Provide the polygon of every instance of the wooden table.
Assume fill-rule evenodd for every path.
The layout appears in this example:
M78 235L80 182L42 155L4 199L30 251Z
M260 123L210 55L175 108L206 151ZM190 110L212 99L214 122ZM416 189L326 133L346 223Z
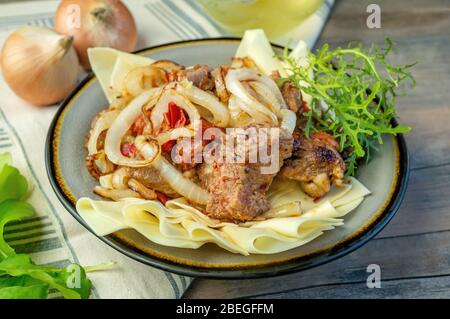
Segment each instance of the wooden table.
M399 98L397 104L401 122L413 126L413 131L406 137L411 158L411 175L408 191L401 208L393 220L377 237L355 252L331 263L306 271L281 277L253 280L196 280L186 294L184 298L237 298L241 297L266 298L450 298L450 0L382 0L374 1L381 6L382 29L370 29L366 27L367 5L375 2L368 0L338 0L318 45L327 42L332 46L343 45L354 40L366 43L382 43L385 37L390 37L398 44L399 52L393 59L402 63L418 61L414 74L418 84L412 96ZM366 267L373 263L381 266L381 289L368 289L366 285L367 276Z

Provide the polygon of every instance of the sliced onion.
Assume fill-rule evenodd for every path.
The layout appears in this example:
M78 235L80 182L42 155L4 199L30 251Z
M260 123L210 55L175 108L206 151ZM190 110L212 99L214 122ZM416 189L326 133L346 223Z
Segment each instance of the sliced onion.
M152 163L152 166L157 169L162 178L166 181L173 190L182 196L196 203L205 205L207 201L208 195L207 191L203 189L193 182L187 178L172 165L162 156L158 156ZM147 151L148 144L144 137L140 136L136 138L136 146L138 150L142 155L145 159L147 156Z
M282 103L274 93L273 91L269 90L267 86L261 82L257 81L252 81L248 82L249 86L255 91L258 96L258 97L263 104L269 107L270 110L276 114L279 114L280 110L282 107Z
M168 60L158 60L151 64L151 66L160 68L168 72L176 72L181 70L185 67L175 62Z
M166 71L160 68L150 65L151 66L138 67L131 70L126 76L124 81L125 85L126 94L130 94L132 96L137 96L143 92L149 89L159 87L167 83L168 82L167 77Z
M277 117L274 113L261 103L247 91L241 82L247 80L261 81L264 77L259 75L256 70L246 69L237 69L229 71L225 79L227 89L234 95L242 101L241 109L254 118L257 123L268 122L277 125L278 121ZM264 80L264 84L268 81Z
M281 108L288 108L280 90L278 86L274 80L270 77L265 75L260 75L259 80L261 82L269 89L271 93L275 95L281 106Z
M115 167L115 165L109 161L103 150L94 154L88 155L86 159L86 166L89 172L93 177L98 178L106 174L108 174L114 171Z
M145 159L151 161L151 162L155 160L159 155L159 143L155 140L153 138L145 137L141 135L141 136L136 137L135 141L135 145L136 147L144 158ZM158 151L156 155L155 154L155 144Z
M129 189L124 190L122 189L118 190L114 189L110 189L104 188L100 186L96 186L95 188L94 186L94 193L103 197L106 198L116 201L128 198L141 198L141 197L138 193L133 191Z
M242 105L243 101L242 103L236 96L232 95L229 100L229 104L228 105L230 112L230 113L232 120L232 127L244 127L250 125L254 123L254 121L250 116L250 115L245 112L243 112L239 105Z
M138 160L126 157L121 152L121 145L122 139L131 126L141 114L141 108L146 104L154 105L163 89L157 88L146 91L130 102L130 104L121 112L108 130L105 141L105 152L109 160L113 163L120 166L141 167L149 165L159 154L159 144L155 141L152 145L154 153L152 157L148 157L144 160Z
M111 181L112 187L115 189L127 189L128 187L128 181L130 177L129 170L129 169L125 167L122 167L118 169L112 174Z
M99 178L99 183L101 187L109 189L113 189L112 179L113 175L113 174L107 174L109 175L104 175Z
M160 144L161 145L171 140L175 140L179 138L185 137L189 137L190 138L195 136L195 131L192 130L184 127L180 128L176 128L172 130L161 133L156 137L157 140Z
M280 117L282 118L281 123L281 128L283 128L289 132L291 135L294 131L296 126L297 119L296 114L292 111L288 109L283 109L281 110L280 111Z
M113 109L112 109L101 112L95 121L93 128L91 129L87 146L89 156L98 152L97 147L97 141L101 133L109 128L117 117L121 111Z
M175 191L182 196L195 203L206 205L208 197L207 191L203 189L193 182L187 178L172 165L161 155L152 165L158 170L161 176L171 187Z
M164 115L168 110L168 106L170 102L173 102L179 107L186 111L190 121L190 123L187 127L194 129L198 129L201 122L200 114L195 106L187 99L172 89L167 89L163 93L154 107L150 116L151 123L156 132L164 120Z
M220 101L225 103L229 101L230 95L226 87L225 82L224 76L223 71L224 73L224 69L222 66L213 70L211 73L215 81L215 87L217 96L219 97Z
M203 90L193 85L186 86L181 84L177 86L176 90L181 94L187 98L192 102L199 105L204 108L208 110L212 113L213 117L212 123L219 127L227 127L230 117L229 111L225 104L219 101L219 100L216 96Z
M104 151L100 151L94 155L95 159L95 164L98 169L101 173L102 175L107 174L111 172L115 169L115 165L111 162L108 159Z

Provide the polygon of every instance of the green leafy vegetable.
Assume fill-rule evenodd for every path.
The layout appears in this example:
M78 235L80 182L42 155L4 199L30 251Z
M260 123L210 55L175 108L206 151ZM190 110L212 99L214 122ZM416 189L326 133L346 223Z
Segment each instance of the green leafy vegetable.
M8 199L20 199L24 197L27 193L28 185L26 180L15 167L10 166L9 164L5 164L1 170L0 179L0 203Z
M12 199L4 201L0 205L0 260L6 258L15 254L14 250L7 244L3 237L4 226L11 221L20 220L31 217L35 214L33 207L27 203Z
M414 64L399 66L394 66L388 62L387 57L393 48L392 42L388 38L386 48L373 47L367 50L360 45L330 50L326 43L316 54L308 53L307 60L309 65L305 67L300 67L295 60L289 57L287 50L281 57L287 64L291 74L287 79L291 80L307 94L312 97L309 112L304 113L308 120L305 128L307 135L313 130L325 131L333 135L339 142L341 152L349 153L346 159L347 165L347 175L354 175L357 167L357 161L362 158L370 160L371 150L375 148L377 143L382 143L382 134L396 134L409 132L411 128L407 126L393 124L393 119L397 117L395 109L395 100L402 82L407 82L413 86L415 82L409 70Z
M35 214L34 208L23 200L28 188L28 183L18 170L11 165L11 157L9 153L0 154L0 299L34 299L47 298L49 288L57 289L66 298L77 299L89 297L92 286L91 281L87 278L85 269L77 264L72 264L65 268L60 268L45 266L35 265L28 254L16 254L14 250L4 239L4 228L7 223L31 217ZM111 264L103 266L86 267L95 271L109 268Z
M18 276L14 277L10 276L0 276L0 299L43 299L47 298L48 294L48 285L36 279L29 276L23 275L25 276Z
M11 164L12 162L12 158L11 153L8 152L0 154L0 173L3 169L3 167L7 164Z
M21 276L26 275L38 280L47 285L60 291L65 298L73 299L88 298L90 293L91 283L86 277L86 273L80 265L73 264L66 268L62 269L51 267L39 266L34 264L29 256L24 254L20 254L11 256L0 262L0 271L11 276Z

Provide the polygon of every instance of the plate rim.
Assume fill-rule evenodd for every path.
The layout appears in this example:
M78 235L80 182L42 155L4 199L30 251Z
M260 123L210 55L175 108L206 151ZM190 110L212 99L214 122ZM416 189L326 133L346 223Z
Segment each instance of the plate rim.
M410 172L410 161L405 139L401 133L394 137L396 141L399 159L398 176L397 183L386 201L385 206L374 221L370 221L357 232L350 237L334 246L330 251L335 251L319 260L313 261L315 257L320 256L324 250L317 251L305 256L295 257L283 262L263 265L264 266L231 267L211 268L180 264L146 253L121 241L118 237L111 235L98 237L77 212L71 200L62 189L57 180L54 164L54 137L59 119L68 105L85 86L96 77L92 71L86 75L69 95L61 102L48 130L45 145L45 162L47 175L53 190L64 207L81 225L105 243L121 253L139 262L159 269L186 276L216 279L235 279L272 277L302 271L325 264L340 258L360 248L376 236L392 219L400 207L407 189ZM198 43L217 42L239 42L242 38L232 37L212 38L178 41L145 48L132 53L138 54L149 51L154 51ZM283 49L280 45L271 44L275 48ZM303 259L306 263L302 264L298 262ZM393 124L397 126L397 121L393 119ZM307 262L310 258L312 262Z

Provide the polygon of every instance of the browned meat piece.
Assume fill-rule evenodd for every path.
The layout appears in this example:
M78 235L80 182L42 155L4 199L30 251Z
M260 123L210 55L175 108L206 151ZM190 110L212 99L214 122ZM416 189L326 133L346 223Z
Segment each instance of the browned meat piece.
M130 178L134 179L139 182L144 186L152 190L161 192L166 194L170 196L176 196L177 194L164 180L156 169L150 166L149 167L137 168L129 168L129 174Z
M268 167L259 161L255 163L249 163L251 151L251 147L258 147L249 138L245 143L245 153L246 163L231 163L228 161L221 162L217 161L202 164L199 169L199 177L202 184L209 192L209 196L206 208L206 214L213 218L223 220L238 222L243 222L255 219L260 214L268 210L269 206L266 196L266 193L279 169L283 164L283 160L291 156L293 140L291 134L283 130L280 130L278 164L274 172L264 174L261 167ZM268 154L272 154L272 142L268 138Z
M216 94L222 102L227 103L230 97L230 93L228 91L226 87L225 80L226 75L228 71L228 66L224 65L214 69L211 73L214 79L215 83Z
M128 187L133 191L139 194L142 198L146 199L151 200L157 199L157 195L155 191L146 187L141 183L135 179L131 178L128 182Z
M198 64L178 72L178 80L181 80L185 78L192 82L194 85L203 90L213 90L215 86L215 83L210 71L209 67L206 65L202 65Z
M281 76L279 71L277 69L276 71L272 71L272 74L270 76L274 81L278 81L280 78L281 80Z
M291 80L286 80L288 81L284 81L280 88L283 97L289 109L296 113L301 112L299 113L308 111L308 109L302 98L301 90L296 86L294 84ZM272 71L271 78L275 81L281 80L281 76L279 71Z
M330 189L331 184L342 185L345 171L345 164L337 150L339 146L335 139L330 135L323 132L311 133L311 137L309 140L303 132L295 132L294 137L293 154L292 158L286 160L284 165L280 172L282 176L299 181L303 191L314 198L319 198L325 195Z
M296 113L303 109L302 108L303 102L301 93L299 89L294 85L292 81L285 81L282 85L280 90L284 99L290 110Z

